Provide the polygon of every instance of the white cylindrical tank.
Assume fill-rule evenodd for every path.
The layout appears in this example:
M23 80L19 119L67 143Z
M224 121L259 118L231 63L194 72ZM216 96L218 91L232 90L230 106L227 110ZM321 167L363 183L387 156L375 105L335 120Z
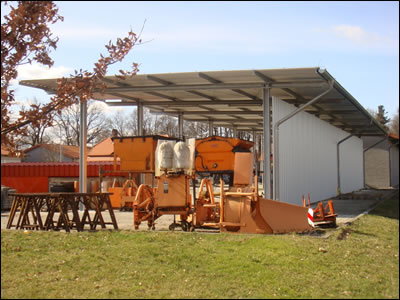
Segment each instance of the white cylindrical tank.
M175 144L174 149L174 158L173 162L174 164L174 168L179 169L189 169L190 167L190 148L183 142L179 142Z
M158 158L161 170L162 169L171 169L173 166L173 156L174 156L173 152L174 152L172 147L170 143L168 142L163 142L159 147Z

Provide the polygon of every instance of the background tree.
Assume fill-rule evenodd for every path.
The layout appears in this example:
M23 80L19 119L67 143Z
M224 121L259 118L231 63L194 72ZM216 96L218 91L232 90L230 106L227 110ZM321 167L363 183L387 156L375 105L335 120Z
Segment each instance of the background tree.
M184 121L184 130L185 136L187 136L189 138L203 138L207 136L208 136L208 124L204 122L196 122Z
M375 117L377 121L381 123L387 130L388 128L388 126L386 124L390 122L390 118L389 118L386 116L387 112L386 112L384 107L383 105L379 105L378 108L378 110Z
M154 121L154 125L155 131L157 134L161 134L165 135L178 137L179 135L178 122L177 118L173 117L169 115L163 115L161 116L157 116L157 117Z
M397 113L393 115L392 119L390 123L390 129L391 133L395 134L395 135L399 136L399 109L398 107Z
M119 110L118 110L108 119L110 126L110 128L115 129L117 130L120 136L125 136L134 135L133 131L134 131L131 127L128 118L123 111Z
M79 146L80 138L80 108L78 104L74 104L64 109L54 117L58 129L54 130L62 132L62 144ZM87 143L93 145L99 142L105 138L111 136L111 129L110 123L105 114L101 108L100 104L93 100L88 101L87 122Z
M12 118L11 115L16 103L14 96L14 92L10 87L10 82L18 77L17 66L35 61L43 65L51 67L54 63L49 54L52 49L56 49L58 38L53 37L48 25L63 21L63 17L59 15L57 6L51 1L18 1L18 7L10 6L10 13L4 17L5 21L1 26L1 139L3 143L13 146L15 137L21 135L28 135L26 126L31 123L35 125L39 122L52 122L51 112L61 113L61 110L72 105L92 98L94 89L104 90L106 86L103 80L109 66L122 61L134 46L141 41L137 35L131 31L122 39L118 38L116 44L109 42L106 48L108 52L107 56L100 55L100 59L96 62L92 72L85 70L76 71L70 78L63 78L58 81L57 94L51 98L49 103L43 104L33 104L27 109L20 109L18 118ZM133 62L131 71L120 70L119 78L124 79L128 76L136 75L139 66ZM2 1L2 6L8 6L8 1Z
M143 109L143 135L152 135L159 134L159 133L156 127L156 123L158 122L158 116L154 114L150 113L149 109L145 107ZM137 108L135 107L132 111L132 112L128 118L128 126L130 134L134 136L138 135L137 116Z
M49 134L49 130L54 126L47 120L49 119L44 119L37 122L28 124L27 127L27 135L21 137L21 138L17 143L21 148L25 148L34 146L38 144L50 143L51 137ZM34 98L33 101L34 104L38 104L37 98ZM53 112L51 117L52 119L55 112Z

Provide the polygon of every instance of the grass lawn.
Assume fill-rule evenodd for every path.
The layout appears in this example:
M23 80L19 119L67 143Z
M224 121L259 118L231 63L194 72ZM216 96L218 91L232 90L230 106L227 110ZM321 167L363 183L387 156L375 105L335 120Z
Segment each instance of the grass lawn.
M395 197L384 201L371 213L360 218L351 225L335 230L327 228L325 237L293 234L277 235L259 235L210 233L105 231L73 233L53 232L28 232L9 230L1 230L1 298L297 298L399 298L399 193Z

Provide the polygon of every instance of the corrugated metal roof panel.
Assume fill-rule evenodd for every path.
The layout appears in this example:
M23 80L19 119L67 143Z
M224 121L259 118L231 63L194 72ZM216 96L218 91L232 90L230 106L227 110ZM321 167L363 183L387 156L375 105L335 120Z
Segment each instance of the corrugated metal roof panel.
M214 121L214 126L220 126L217 115L229 116L233 110L243 113L251 106L253 111L262 114L262 91L265 85L271 86L270 96L280 97L283 101L300 106L325 91L329 85L329 81L334 79L327 71L316 68L271 69L219 71L151 74L140 74L122 81L114 76L105 76L107 87L103 92L97 90L94 94L94 99L103 101L107 99L121 99L120 103L113 102L109 104L114 106L123 105L137 105L136 101L131 99L139 99L144 106L150 107L150 111L174 115L182 114L185 120L205 119ZM336 81L333 89L319 101L305 110L336 127L354 134L363 135L385 135L386 131L340 84ZM23 85L39 88L51 93L55 93L57 86L57 79L44 79L42 80L24 80L19 83ZM264 126L255 120L248 130L262 131ZM222 101L230 101L222 106L210 105L210 101L218 104ZM241 120L243 117L232 114L236 120ZM196 104L189 104L187 102L197 100ZM352 118L345 119L350 112ZM241 100L240 104L233 102L236 100Z

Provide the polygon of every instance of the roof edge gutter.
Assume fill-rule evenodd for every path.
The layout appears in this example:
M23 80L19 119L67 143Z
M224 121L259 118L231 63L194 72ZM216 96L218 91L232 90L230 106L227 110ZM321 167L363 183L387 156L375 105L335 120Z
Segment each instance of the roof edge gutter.
M387 136L388 134L385 128L367 111L356 99L337 82L335 82L335 86L336 90L340 93L347 99L363 114L369 119L370 119L372 124L373 122L383 133L383 134ZM317 68L316 73L322 77L322 78L328 82L332 80L335 80L331 74L325 69Z

